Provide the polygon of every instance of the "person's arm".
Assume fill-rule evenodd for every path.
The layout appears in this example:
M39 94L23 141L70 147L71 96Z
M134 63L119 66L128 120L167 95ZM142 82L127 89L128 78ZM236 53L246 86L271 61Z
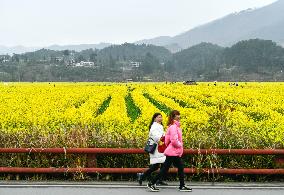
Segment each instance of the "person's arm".
M182 145L178 138L178 130L176 126L177 125L171 125L169 128L170 138L171 144L172 142L173 147L178 148L182 147Z
M161 137L158 127L156 125L152 125L150 131L150 136L157 144L158 142L159 141Z

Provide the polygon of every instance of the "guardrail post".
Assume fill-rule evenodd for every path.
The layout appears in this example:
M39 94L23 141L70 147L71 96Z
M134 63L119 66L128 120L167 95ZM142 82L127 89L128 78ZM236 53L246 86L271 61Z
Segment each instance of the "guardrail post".
M87 154L87 167L90 168L96 168L97 166L97 161L96 154Z
M284 155L277 155L274 160L275 162L276 168L284 168Z

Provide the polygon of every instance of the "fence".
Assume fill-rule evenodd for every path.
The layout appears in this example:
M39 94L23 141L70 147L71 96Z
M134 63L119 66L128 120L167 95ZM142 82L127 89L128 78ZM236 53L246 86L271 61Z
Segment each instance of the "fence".
M88 154L88 168L56 168L52 167L44 168L13 167L0 167L0 173L74 173L78 172L87 173L134 173L142 172L147 168L100 168L96 167L97 162L96 155L99 154L145 154L144 149L128 148L0 148L0 153L45 153L68 154ZM213 154L220 155L276 155L276 164L283 166L284 162L284 149L184 149L184 155L196 155L200 154L205 155ZM229 174L265 174L269 175L278 174L284 174L284 168L270 169L244 169L210 168L196 169L198 168L185 168L185 173L190 174L200 173ZM174 168L169 170L169 172L177 172L177 169Z

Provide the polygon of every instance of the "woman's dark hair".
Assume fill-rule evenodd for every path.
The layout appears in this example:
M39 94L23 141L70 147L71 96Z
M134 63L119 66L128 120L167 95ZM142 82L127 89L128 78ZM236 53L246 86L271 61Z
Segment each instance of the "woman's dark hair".
M172 110L169 115L168 117L168 121L167 125L169 126L173 124L175 116L178 115L180 115L180 112L176 110Z
M150 130L152 125L154 122L155 118L161 115L162 117L161 113L155 113L152 117L152 118L151 122L149 126L149 130Z

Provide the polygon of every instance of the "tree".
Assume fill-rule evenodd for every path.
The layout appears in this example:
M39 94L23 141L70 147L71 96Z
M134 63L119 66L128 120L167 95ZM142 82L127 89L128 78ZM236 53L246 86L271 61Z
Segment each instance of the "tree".
M96 65L97 59L97 53L91 53L89 57L91 62L94 62Z
M76 62L86 61L86 60L83 55L79 55L77 59L76 58Z
M69 56L70 55L70 51L68 50L64 50L63 53L64 56Z
M149 74L154 72L160 69L161 68L159 60L154 56L150 53L148 52L144 58L142 62L141 67L140 67L142 71L146 74Z
M226 63L232 66L236 66L240 67L244 71L250 73L270 72L272 72L274 69L281 70L284 63L284 49L280 46L270 40L251 39L251 40L240 41L231 47L226 49L224 54Z

